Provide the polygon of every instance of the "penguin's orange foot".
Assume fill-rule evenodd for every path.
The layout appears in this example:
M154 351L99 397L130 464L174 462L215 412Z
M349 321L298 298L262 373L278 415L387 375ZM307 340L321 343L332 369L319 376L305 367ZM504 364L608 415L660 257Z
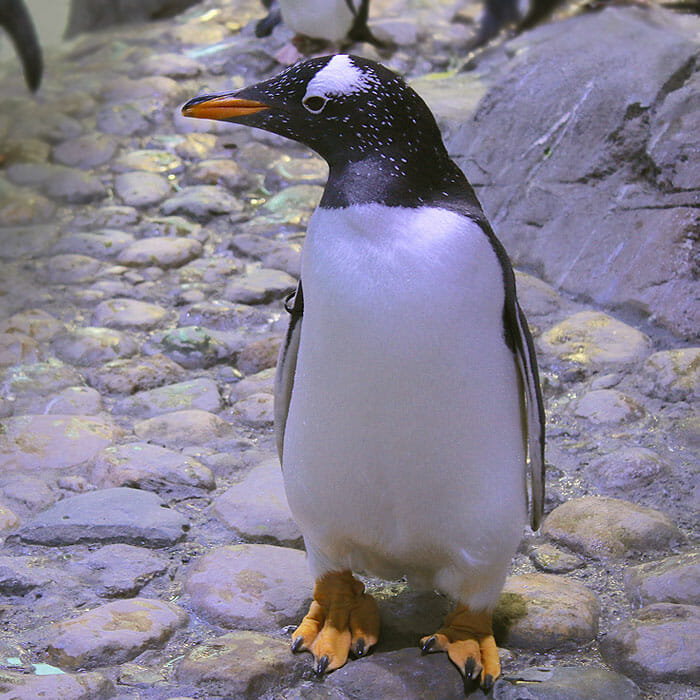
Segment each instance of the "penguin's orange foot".
M319 675L339 668L345 664L350 652L360 658L377 642L379 633L379 614L376 602L372 596L364 592L364 585L348 571L327 573L316 581L312 602L308 612L292 636L292 652L309 651L314 655L314 670Z
M464 676L465 690L469 691L477 681L485 692L489 691L500 674L500 661L492 629L492 614L484 612L475 613L465 606L459 604L455 611L446 618L444 626L434 634L421 638L421 645L423 653L446 651L450 659Z

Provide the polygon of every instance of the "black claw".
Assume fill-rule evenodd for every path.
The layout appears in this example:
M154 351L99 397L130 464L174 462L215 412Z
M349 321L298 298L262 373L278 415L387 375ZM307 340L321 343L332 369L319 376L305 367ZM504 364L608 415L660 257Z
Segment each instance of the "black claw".
M421 649L421 653L424 655L430 652L430 651L437 641L437 638L434 636L432 636L424 643Z
M304 637L300 636L296 638L292 641L291 651L294 653L298 652L303 643L303 638Z
M315 672L320 677L325 671L330 663L330 659L327 655L323 655L318 661Z
M476 667L476 663L475 658L471 657L467 659L464 668L465 678L472 680L473 675Z
M483 679L482 688L487 695L491 690L494 684L494 679L492 674L486 674Z
M365 642L363 638L359 638L355 646L355 654L358 658L363 656L365 653Z

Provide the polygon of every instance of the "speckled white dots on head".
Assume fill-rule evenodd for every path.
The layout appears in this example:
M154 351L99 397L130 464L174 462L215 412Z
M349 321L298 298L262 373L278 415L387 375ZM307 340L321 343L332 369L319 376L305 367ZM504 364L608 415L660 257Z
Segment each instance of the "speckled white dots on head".
M317 96L327 98L333 96L352 94L370 90L376 79L356 66L348 55L341 54L333 57L309 82L304 99Z

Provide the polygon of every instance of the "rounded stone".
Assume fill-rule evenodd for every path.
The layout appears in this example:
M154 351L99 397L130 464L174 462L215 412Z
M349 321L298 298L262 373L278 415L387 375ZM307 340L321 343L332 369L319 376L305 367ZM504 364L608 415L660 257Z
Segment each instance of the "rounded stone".
M193 304L181 313L180 322L183 326L201 326L208 329L225 330L233 330L243 326L261 325L266 322L267 317L261 310L248 305L228 303L219 299L214 299L200 302Z
M66 328L64 324L51 315L41 309L33 308L14 314L8 318L0 322L0 333L10 333L19 332L39 342L42 342L50 340Z
M253 631L235 631L207 641L193 648L179 664L176 673L179 683L192 684L201 689L205 689L209 697L246 698L261 697L274 689L292 684L302 672L303 660L291 654L288 641Z
M101 327L88 326L77 328L71 332L60 335L52 341L52 351L62 360L76 366L96 366L120 358L131 357L138 352L139 345L130 335L118 330Z
M589 370L624 366L644 359L651 351L651 342L646 335L602 312L594 311L581 311L571 316L544 333L539 340L539 346L542 352L565 362L574 364Z
M10 530L14 529L19 525L20 521L17 515L9 508L1 504L0 505L0 535L1 535Z
M95 457L91 477L94 482L103 488L125 486L158 492L176 489L191 491L212 490L215 486L214 477L210 469L192 457L159 446L141 442L107 447Z
M200 256L202 252L202 246L197 240L182 238L167 238L153 237L136 241L124 249L117 257L117 262L123 265L140 267L157 266L163 268L178 267Z
M222 187L209 185L197 185L183 188L180 192L164 201L160 208L165 215L179 214L191 217L199 221L205 221L216 215L228 214L242 210L242 204Z
M530 558L536 568L541 571L548 573L555 574L566 573L585 566L584 561L578 556L567 552L550 544L544 543L534 548L530 553Z
M123 173L117 176L114 183L116 193L126 205L133 206L138 208L152 206L160 203L172 192L168 180L155 173L139 171Z
M112 682L101 674L94 672L85 672L76 674L56 673L48 675L22 675L12 679L11 689L0 693L0 700L37 700L41 698L60 698L60 700L108 700L114 697L116 691Z
M69 387L43 401L45 405L43 411L46 414L81 415L88 416L92 416L101 412L104 408L100 394L95 390L91 388L83 386L77 386L75 387Z
M187 623L187 615L183 609L174 604L146 598L136 598L107 603L70 620L58 623L54 628L47 650L50 660L64 668L83 669L123 663L134 658L147 649L161 648L175 631Z
M142 171L165 174L173 172L179 172L183 167L181 159L168 151L152 149L130 151L118 157L114 162L112 166L113 170L119 172Z
M245 304L262 304L270 302L276 299L281 299L296 288L298 282L290 275L280 270L264 268L259 268L250 271L244 275L234 277L227 285L223 295L225 299Z
M277 630L287 624L298 623L306 613L314 584L306 563L305 553L297 550L261 544L243 544L217 548L199 559L188 571L185 581L185 590L191 595L191 604L195 611L207 620L227 628L238 628L261 631Z
M632 567L625 572L625 586L628 597L636 605L645 605L663 602L696 605L700 605L700 552L691 552L686 554L678 555Z
M275 335L250 342L244 347L238 355L236 362L237 368L246 375L256 373L275 366L277 362L281 340L281 336Z
M626 422L641 418L644 414L644 409L636 402L619 391L612 389L597 389L587 393L577 401L574 411L575 415L587 419L596 424L614 424Z
M44 357L37 342L33 339L19 332L4 333L0 332L0 366L9 366L27 363L36 363Z
M302 535L289 509L287 502L279 460L275 458L253 468L241 482L235 484L217 498L211 508L221 520L245 541L300 547L302 543Z
M59 469L78 465L90 459L101 450L111 444L116 434L114 426L110 423L94 417L77 415L25 415L3 420L0 435L0 465L3 470L29 470L33 471Z
M141 421L135 424L134 432L140 439L173 448L180 448L191 445L206 445L211 446L235 442L237 435L232 425L223 420L214 414L203 410L191 409L193 410L182 410Z
M667 682L671 681L700 682L700 607L667 603L658 603L641 609L634 616L617 624L600 642L600 649L604 659L613 668L636 680Z
M646 390L653 396L669 401L689 401L700 398L700 348L694 347L663 351L655 353L648 358L644 364L643 368Z
M87 204L103 198L107 196L107 191L100 179L89 173L72 168L61 168L62 171L51 174L44 183L46 194L53 199L57 199L70 204Z
M159 53L145 57L138 65L139 72L146 76L155 75L160 75L175 79L189 78L194 77L200 74L202 70L202 65L196 61L184 55L176 53Z
M187 173L188 180L195 184L202 185L220 185L231 190L240 190L251 185L251 177L241 166L231 159L206 159L195 164Z
M168 316L168 311L159 305L127 298L116 298L99 303L93 312L92 321L94 325L120 329L126 329L131 328L141 330L150 330L163 324Z
M93 280L98 273L104 269L104 264L100 261L88 256L76 254L65 254L52 256L47 262L46 269L46 273L48 281L55 284L78 284Z
M542 534L553 540L594 559L616 559L626 557L636 552L666 551L670 547L683 541L683 535L666 515L657 510L637 505L628 501L607 497L583 496L566 502L554 509L547 517L542 526Z
M94 168L109 161L115 153L117 146L117 141L112 137L104 134L95 133L83 135L63 142L54 147L52 156L53 160L64 165L89 169Z
M272 395L268 393L263 392L252 394L234 403L228 413L234 421L241 423L254 428L262 428L272 426L274 419L274 399Z
M550 574L532 573L508 577L494 614L494 632L499 642L523 648L535 648L541 650L571 648L587 643L596 637L598 631L599 605L595 594L578 582Z
M138 391L151 389L165 384L177 382L185 379L186 373L182 367L164 355L157 354L149 357L126 359L119 359L108 362L101 366L86 372L86 378L90 384L102 393L111 393L129 395Z
M592 478L595 484L601 488L610 491L619 491L623 492L628 489L642 487L653 483L655 479L669 470L669 465L657 454L651 450L641 447L627 447L606 454L590 463L587 472Z

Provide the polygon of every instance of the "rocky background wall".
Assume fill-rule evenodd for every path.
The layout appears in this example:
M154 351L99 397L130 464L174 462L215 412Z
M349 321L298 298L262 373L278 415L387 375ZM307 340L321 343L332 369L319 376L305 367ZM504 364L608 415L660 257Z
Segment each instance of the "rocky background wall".
M440 623L448 602L438 595L419 596L400 582L367 581L380 602L384 638L372 655L316 681L307 658L289 653L289 631L307 607L311 588L300 537L286 504L272 436L272 369L286 321L281 299L295 286L305 226L323 188L325 164L300 146L247 129L181 118L179 106L196 93L238 87L281 70L277 57L292 35L281 26L266 40L254 37L254 23L265 13L257 0L208 0L173 18L83 34L47 53L43 87L29 96L11 55L0 70L0 699L137 700L220 698L279 700L454 700L462 696L460 676L442 655L420 656L417 640ZM698 242L700 202L700 19L654 6L622 5L562 15L513 39L503 35L474 59L464 52L481 9L477 3L442 0L372 0L372 28L399 46L391 53L360 44L350 47L403 73L436 111L450 150L465 170L517 266L519 293L536 339L547 406L548 515L540 532L524 536L495 617L505 672L491 696L502 700L690 700L698 697L700 678L700 474Z

